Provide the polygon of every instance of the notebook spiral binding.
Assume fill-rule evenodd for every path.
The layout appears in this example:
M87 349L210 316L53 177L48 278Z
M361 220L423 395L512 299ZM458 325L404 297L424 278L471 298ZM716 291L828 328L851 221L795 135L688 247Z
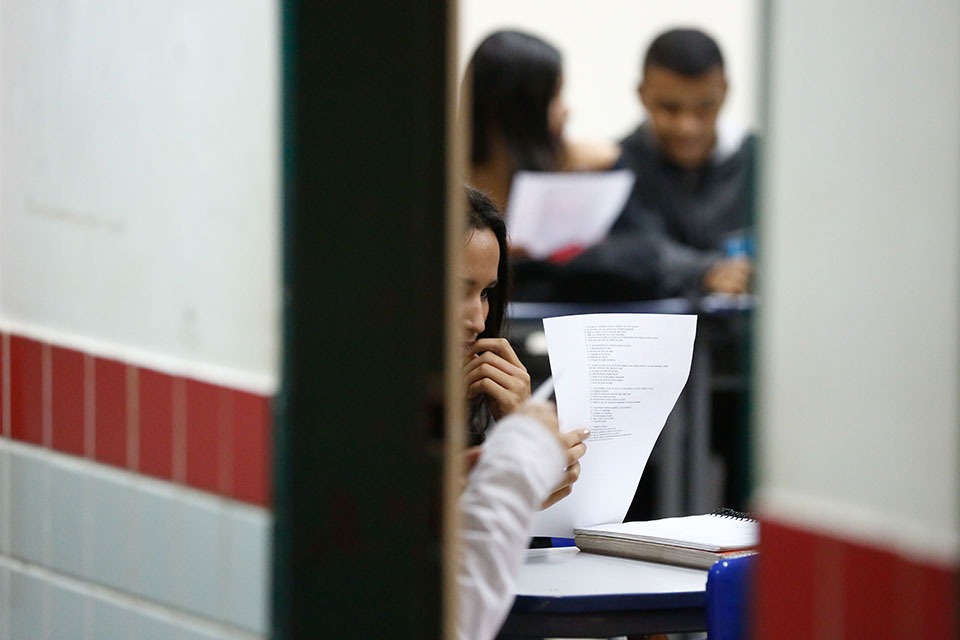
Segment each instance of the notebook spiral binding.
M730 508L719 508L710 513L710 515L726 518L756 522L756 519L751 514L743 512Z

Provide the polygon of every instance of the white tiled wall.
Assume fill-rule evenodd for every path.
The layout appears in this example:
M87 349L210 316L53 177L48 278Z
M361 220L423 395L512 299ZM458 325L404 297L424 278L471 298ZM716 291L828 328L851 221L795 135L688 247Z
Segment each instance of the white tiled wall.
M44 566L49 562L48 548L49 528L49 467L10 452L7 460L10 468L10 483L9 515L4 519L9 521L9 554L26 562Z
M0 320L30 333L53 333L62 343L107 357L150 365L268 395L275 387L278 343L279 237L278 3L274 0L0 0L0 166L0 234L3 238ZM0 437L0 640L34 640L48 638L134 640L263 637L267 630L269 511L6 440ZM3 434L11 437L10 366L4 368ZM52 430L48 407L43 429Z
M46 628L50 621L48 591L45 584L42 580L11 569L8 573L8 593L9 600L5 605L4 609L9 615L4 616L10 639L46 638Z
M4 82L0 97L0 160L5 170L0 189L0 228L5 242L0 262L4 277L0 303L4 319L65 332L64 337L89 339L103 352L147 354L173 366L233 376L238 386L270 392L275 385L279 336L279 52L277 0L3 0L0 5L0 70Z
M268 511L0 438L0 471L10 480L4 483L0 535L0 612L0 640L32 640L36 638L145 639L244 638L266 636L268 621L270 515Z

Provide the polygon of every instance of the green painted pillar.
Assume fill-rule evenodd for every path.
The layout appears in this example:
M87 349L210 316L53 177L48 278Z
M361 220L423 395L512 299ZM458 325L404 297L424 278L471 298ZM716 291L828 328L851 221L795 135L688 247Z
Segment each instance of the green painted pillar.
M276 413L275 508L272 634L274 638L432 638L441 636L440 451L443 351L444 234L448 105L448 4L441 0L384 1L282 1L283 83L283 357Z

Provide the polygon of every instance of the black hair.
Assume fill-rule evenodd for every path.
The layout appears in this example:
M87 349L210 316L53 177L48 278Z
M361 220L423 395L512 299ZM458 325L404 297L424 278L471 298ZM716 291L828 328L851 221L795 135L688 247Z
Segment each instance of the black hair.
M471 82L472 128L471 161L474 166L488 161L491 153L491 141L495 135L501 136L511 156L515 170L549 171L557 168L561 151L561 141L549 131L547 108L561 86L562 58L558 49L540 38L520 31L502 30L489 35L476 49L467 67L466 79Z
M497 284L488 294L489 310L485 323L485 328L478 338L500 337L503 331L510 285L510 276L506 224L492 200L484 193L467 185L466 190L468 217L467 221L468 231L490 229L495 236L499 247L499 258L497 270Z
M467 215L467 233L479 230L490 229L496 237L499 248L499 258L497 272L497 285L488 293L489 309L483 331L478 338L501 337L504 328L510 285L510 273L507 240L506 224L490 197L478 190L466 185ZM469 408L469 439L471 444L479 444L483 439L485 431L493 423L493 416L485 396L481 395L470 401Z
M715 40L701 30L689 28L677 28L665 32L656 37L647 50L642 63L644 72L651 66L663 68L683 76L692 77L699 76L717 67L724 69L724 60L719 47Z

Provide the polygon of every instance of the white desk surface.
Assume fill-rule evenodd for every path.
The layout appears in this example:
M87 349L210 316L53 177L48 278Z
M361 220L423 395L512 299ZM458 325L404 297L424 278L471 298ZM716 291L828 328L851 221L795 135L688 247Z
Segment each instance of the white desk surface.
M708 571L581 552L575 547L528 550L526 561L520 572L514 611L545 611L570 612L594 610L616 610L703 606Z

